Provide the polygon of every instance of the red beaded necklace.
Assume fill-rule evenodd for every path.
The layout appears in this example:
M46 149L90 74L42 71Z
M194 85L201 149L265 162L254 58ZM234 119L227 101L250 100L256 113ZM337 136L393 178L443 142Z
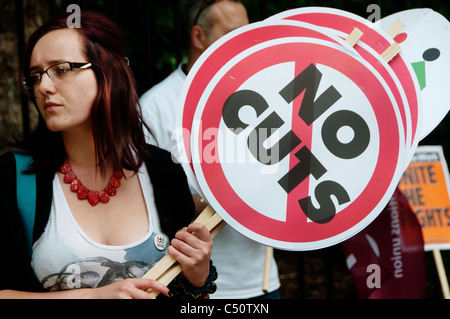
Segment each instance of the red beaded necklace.
M114 171L113 175L110 180L107 187L101 191L97 191L89 190L87 187L83 186L81 182L73 172L70 164L67 157L61 168L60 172L64 174L64 183L69 184L72 192L76 192L79 200L87 199L92 206L96 206L100 202L104 203L108 203L110 199L110 196L115 196L118 188L121 184L120 180L123 178L123 173L119 171Z

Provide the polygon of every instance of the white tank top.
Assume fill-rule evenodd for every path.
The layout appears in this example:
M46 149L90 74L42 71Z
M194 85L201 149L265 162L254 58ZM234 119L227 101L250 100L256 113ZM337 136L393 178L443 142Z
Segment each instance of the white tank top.
M44 232L33 246L32 265L37 277L45 288L51 291L79 288L92 288L104 286L126 278L141 277L160 259L164 256L169 245L169 239L161 232L158 215L154 201L153 188L146 168L144 164L138 173L139 179L146 203L149 222L149 229L146 235L136 242L122 246L110 246L97 243L86 235L80 227L73 216L65 197L57 175L53 180L53 198L49 220Z

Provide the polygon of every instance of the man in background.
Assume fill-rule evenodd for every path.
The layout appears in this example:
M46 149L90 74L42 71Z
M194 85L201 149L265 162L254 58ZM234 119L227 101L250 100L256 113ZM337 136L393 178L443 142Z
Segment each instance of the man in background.
M158 146L171 152L176 147L176 140L172 138L172 134L176 128L176 123L179 97L188 73L201 54L214 42L227 33L249 23L247 12L245 7L240 0L187 0L185 28L188 33L188 61L180 64L177 69L166 78L148 91L141 97L140 102L143 112L144 121L149 124L157 141ZM280 286L277 265L273 256L271 260L271 269L268 293L264 294L262 288L265 254L265 246L249 239L240 234L227 225L215 238L212 259L219 275L216 282L217 290L210 298L242 299L247 298L280 298L278 290ZM206 205L191 185L191 187L197 211L199 214ZM149 137L149 143L155 143L154 139Z

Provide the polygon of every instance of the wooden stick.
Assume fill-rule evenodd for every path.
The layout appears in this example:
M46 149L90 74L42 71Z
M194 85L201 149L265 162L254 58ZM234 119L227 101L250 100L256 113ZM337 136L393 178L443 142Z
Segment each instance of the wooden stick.
M394 42L381 54L381 56L386 62L390 62L401 50L400 44L399 46L398 43Z
M401 50L401 46L395 42L389 46L381 55L381 56L386 62L390 62ZM363 32L357 28L354 29L348 36L344 41L353 47L358 41L359 41L363 34ZM401 22L397 20L393 24L388 30L387 33L393 38L405 27Z
M156 280L166 286L182 271L181 265L176 262L177 261L167 254L146 273L142 278L152 279ZM197 218L193 223L200 223L204 224L211 233L211 237L214 238L223 228L226 224L218 214L208 205L203 211ZM155 297L160 293L149 288L147 292Z
M450 293L449 286L441 254L439 249L433 249L433 254L435 261L440 281L443 293L445 299L450 299Z
M271 262L272 257L273 253L273 248L267 246L265 252L264 274L263 277L263 291L264 293L268 293L269 287L270 278Z
M401 21L397 20L389 27L389 29L385 32L393 39L402 31L405 26L404 25Z
M394 41L381 55L381 56L386 62L390 62L401 50L401 48L399 44L395 42ZM398 35L405 26L398 20L396 20L390 27L387 31L386 31L389 36L393 39Z
M354 28L354 29L349 35L346 39L345 42L346 42L351 46L353 47L362 36L363 34L363 32L357 28Z

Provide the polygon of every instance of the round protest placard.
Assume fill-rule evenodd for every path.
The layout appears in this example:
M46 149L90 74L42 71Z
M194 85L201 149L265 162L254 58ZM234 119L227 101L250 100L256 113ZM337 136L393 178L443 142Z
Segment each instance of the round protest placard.
M277 21L271 24L263 23L257 23L247 26L241 27L238 32L232 32L226 35L219 41L212 45L197 61L188 75L186 82L189 83L195 82L199 90L196 90L188 85L184 85L179 101L180 109L178 113L177 121L179 129L175 134L177 141L177 156L181 163L191 183L201 196L204 196L193 171L190 140L194 114L203 91L202 90L207 84L208 79L216 73L225 62L233 58L236 52L240 52L260 43L278 38L291 37L313 37L339 43L349 49L353 50L340 39L332 34L324 34L316 26L293 21ZM228 46L219 46L223 42L227 42Z
M450 24L448 20L440 14L430 9L413 9L396 13L384 18L380 22L383 29L388 28L395 20L400 20L405 26L401 33L395 39L403 48L401 55L413 68L420 84L420 90L424 106L422 126L419 133L419 139L425 138L439 124L449 111L450 107L447 85L450 80Z
M406 154L404 167L406 168L410 161L421 138L420 133L422 125L422 99L419 84L415 76L414 71L410 64L403 57L404 49L388 64L379 57L394 41L383 30L367 20L359 16L342 10L330 8L309 7L289 10L273 16L267 19L271 21L280 20L290 20L306 22L325 28L329 32L339 36L345 38L357 27L363 34L354 47L356 51L380 73L386 81L393 92L399 105L405 132ZM396 20L391 18L390 24L386 23L386 30Z
M385 81L371 65L337 42L325 40L323 36L287 37L266 40L272 26L260 24L240 31L218 42L202 59L189 77L183 94L184 116L192 123L190 148L196 177L207 200L226 222L246 236L273 247L297 250L316 249L337 243L358 232L376 217L390 198L401 174L405 145L403 124L396 100ZM235 38L244 39L247 32L254 32L246 44L232 43Z

